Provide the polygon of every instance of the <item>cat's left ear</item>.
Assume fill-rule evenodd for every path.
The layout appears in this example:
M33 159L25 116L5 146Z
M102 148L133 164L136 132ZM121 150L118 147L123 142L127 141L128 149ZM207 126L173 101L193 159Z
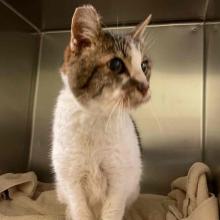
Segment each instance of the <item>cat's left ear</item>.
M101 30L101 26L100 17L95 8L91 5L83 5L85 6L78 7L75 11L72 19L71 32L71 38L70 47L72 51L77 47L77 48L81 48L86 46L90 46L92 43L96 41L99 34Z
M135 27L131 33L132 38L135 40L141 40L143 39L146 26L150 23L152 15L150 14L144 21Z

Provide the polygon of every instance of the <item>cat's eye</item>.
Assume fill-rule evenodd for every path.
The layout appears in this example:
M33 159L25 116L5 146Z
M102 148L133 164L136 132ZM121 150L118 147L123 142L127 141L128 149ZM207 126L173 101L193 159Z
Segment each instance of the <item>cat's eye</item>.
M147 72L146 71L148 67L148 61L146 60L141 63L141 67L143 72Z
M123 62L120 58L115 58L111 59L109 63L109 67L112 71L117 73L120 74L124 72L125 72L125 66Z

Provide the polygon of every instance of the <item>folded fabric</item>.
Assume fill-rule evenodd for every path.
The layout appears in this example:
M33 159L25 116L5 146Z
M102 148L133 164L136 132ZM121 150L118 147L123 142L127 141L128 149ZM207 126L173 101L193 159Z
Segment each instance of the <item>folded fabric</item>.
M65 207L57 201L55 192L52 184L48 184L42 183L37 181L37 177L34 172L28 172L23 174L11 174L13 173L5 174L0 176L0 199L0 216L0 220L4 219L12 220L16 219L20 220L36 220L46 219L49 220L63 220Z
M129 210L126 210L124 220L207 220L219 220L218 211L217 200L214 195L209 193L207 185L207 179L211 176L209 168L204 163L195 163L189 171L188 176L179 178L174 181L171 186L172 189L168 196L145 194L140 195L138 199ZM21 174L15 174L9 173L0 176L0 220L64 220L65 206L59 203L56 198L56 194L53 185L42 183L37 181L37 177L33 171Z
M171 185L172 191L167 195L176 201L176 205L170 205L166 216L166 220L178 220L182 219L187 220L219 220L218 209L218 205L217 198L213 194L209 193L207 182L207 179L211 179L211 173L209 167L203 163L197 162L191 167L186 177L181 177L176 179Z

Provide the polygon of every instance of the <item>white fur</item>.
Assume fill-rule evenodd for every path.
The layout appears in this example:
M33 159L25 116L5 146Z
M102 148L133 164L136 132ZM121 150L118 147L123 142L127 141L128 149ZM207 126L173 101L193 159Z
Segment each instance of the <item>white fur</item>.
M146 84L148 84L146 77L141 68L142 56L140 52L134 45L135 44L131 44L131 62L129 70L131 75L131 77L132 77L138 81L142 82Z
M94 112L88 111L82 108L74 97L70 90L65 86L58 98L55 113L53 129L53 137L52 160L53 165L56 176L57 190L59 200L67 205L70 219L75 220L121 220L123 216L125 208L129 206L137 197L139 193L139 184L142 170L139 147L133 124L129 116L126 112L120 113L120 111L111 112L111 117L107 114L101 112Z

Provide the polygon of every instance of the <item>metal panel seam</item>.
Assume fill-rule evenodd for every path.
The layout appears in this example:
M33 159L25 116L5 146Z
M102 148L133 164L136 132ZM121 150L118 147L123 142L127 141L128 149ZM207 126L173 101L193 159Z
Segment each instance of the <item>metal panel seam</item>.
M35 127L36 111L37 101L37 97L39 86L40 69L41 65L41 59L43 44L43 38L44 34L41 33L40 35L39 50L38 55L37 68L36 75L37 73L35 84L34 94L33 101L32 110L33 108L32 114L32 118L31 133L30 142L29 155L27 167L29 170L32 157L33 143L33 139Z
M206 136L206 91L207 73L207 45L206 28L206 19L203 24L203 80L202 103L202 150L201 148L202 152L201 153L202 161L205 162L205 154Z
M33 35L35 35L35 37L38 37L37 42L37 50L35 54L34 55L33 67L32 68L30 82L30 90L28 100L27 114L26 127L26 144L28 149L25 153L26 163L25 169L27 169L27 165L29 158L30 147L31 141L32 123L33 118L32 120L34 105L34 100L33 98L35 94L35 90L37 74L38 63L38 59L40 46L41 37L38 33Z
M33 28L36 32L40 34L41 32L41 30L34 24L26 18L26 17L16 10L16 9L6 2L2 0L0 0L0 4L1 3L15 14L27 24Z
M185 22L181 23L176 23L160 24L151 24L147 26L153 28L163 27L167 27L184 26L198 25L202 25L205 23L203 22ZM70 31L70 29L66 30L68 29L65 29L61 30L55 30L43 31L40 33L47 34L51 34L55 33L53 34L62 33L69 33ZM127 25L129 26L125 26L115 27L116 26L109 27L105 27L102 29L106 30L123 29L127 29L132 28L135 26Z

